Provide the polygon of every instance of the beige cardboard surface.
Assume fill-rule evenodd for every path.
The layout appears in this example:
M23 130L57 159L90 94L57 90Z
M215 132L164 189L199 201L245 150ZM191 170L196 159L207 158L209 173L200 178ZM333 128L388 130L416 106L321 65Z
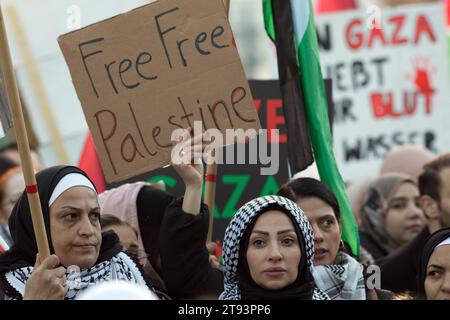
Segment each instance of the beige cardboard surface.
M164 166L170 162L171 144L170 138L174 129L193 126L193 121L202 120L206 128L217 128L223 131L228 128L259 129L259 121L239 56L233 42L233 37L221 0L164 0L147 5L59 37L58 41L67 63L70 73L98 152L106 178L110 182L117 181Z

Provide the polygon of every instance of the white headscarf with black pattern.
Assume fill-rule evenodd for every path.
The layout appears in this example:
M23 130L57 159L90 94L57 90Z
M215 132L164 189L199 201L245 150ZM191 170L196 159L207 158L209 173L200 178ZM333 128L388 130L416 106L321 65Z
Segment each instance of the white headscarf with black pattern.
M136 265L125 253L120 252L109 260L104 261L90 268L81 270L79 277L74 277L70 274L66 273L66 278L73 277L69 282L69 289L65 296L64 300L71 300L76 298L81 292L90 287L104 282L116 280L124 280L138 285L148 290L153 290L153 288L149 288ZM13 288L23 297L25 291L26 283L33 271L33 267L27 266L6 273L5 277L11 287ZM12 297L6 297L6 299L10 299Z
M313 273L314 279L317 286L319 288L329 296L331 300L366 300L365 283L363 272L363 266L357 261L345 252L339 251L333 265L327 265L315 266Z
M293 217L299 228L305 244L307 264L307 267L312 275L313 267L313 263L314 245L312 229L307 219L301 209L292 201L283 197L277 196L267 196L254 199L240 208L231 221L226 230L223 244L224 278L224 292L220 295L219 299L224 300L241 300L241 293L239 283L238 268L240 243L245 231L254 219L262 211L269 206L274 204L282 207ZM328 296L315 287L312 298L314 300L329 300Z

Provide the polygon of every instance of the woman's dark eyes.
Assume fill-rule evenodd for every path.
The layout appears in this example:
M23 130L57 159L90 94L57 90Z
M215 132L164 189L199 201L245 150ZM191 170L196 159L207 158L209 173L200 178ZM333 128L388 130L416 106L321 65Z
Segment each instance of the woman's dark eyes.
M437 277L440 276L440 272L435 270L431 270L433 271L429 271L427 274L427 276L433 277Z
M70 221L72 221L78 218L79 214L75 212L71 213L68 213L63 216L64 219ZM100 220L100 213L98 212L93 212L89 214L90 219L95 220L95 221Z
M322 224L326 227L332 226L334 223L335 222L331 219L327 219L323 221Z
M280 243L285 246L289 246L295 243L296 241L295 239L291 238L285 238L280 240ZM260 239L256 239L251 242L253 246L259 248L263 247L266 243L265 241Z
M406 203L396 203L392 205L392 208L397 209L402 209L406 207Z
M258 247L262 246L264 242L263 241L258 239L259 240L255 240L251 243L255 246Z
M96 220L99 220L100 218L100 213L98 212L92 212L90 215L90 217Z
M77 214L75 213L69 213L65 215L64 214L64 219L67 220L74 220L77 216Z
M283 244L288 245L292 245L294 243L294 239L288 238L287 238L283 240Z

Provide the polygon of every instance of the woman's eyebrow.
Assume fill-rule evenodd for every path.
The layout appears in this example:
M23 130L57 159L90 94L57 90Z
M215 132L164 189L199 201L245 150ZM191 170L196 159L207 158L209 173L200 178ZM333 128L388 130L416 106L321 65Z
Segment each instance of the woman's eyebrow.
M79 209L79 207L75 206L68 205L65 205L60 207L62 209L67 209L65 208L70 209Z
M408 197L404 196L400 196L396 197L394 197L390 200L392 201L401 200L408 200Z
M277 232L277 234L282 234L291 232L295 232L295 230L293 229L285 229L287 230L282 230Z
M440 269L445 269L443 267L435 264L432 264L428 266L427 269L433 268Z
M268 236L269 234L270 233L265 231L259 230L253 230L252 233L255 233L264 235ZM278 234L282 234L291 232L295 232L295 230L293 229L287 229L285 230L281 230L276 233Z
M265 235L269 235L269 232L258 230L253 230L252 233L255 233Z
M318 221L319 220L323 220L332 218L336 217L332 214L326 214L326 215L319 217Z
M71 209L80 210L82 207L77 206L73 205L65 205L60 207L62 209ZM96 207L95 207L89 210L91 211L100 210L100 207L98 206Z

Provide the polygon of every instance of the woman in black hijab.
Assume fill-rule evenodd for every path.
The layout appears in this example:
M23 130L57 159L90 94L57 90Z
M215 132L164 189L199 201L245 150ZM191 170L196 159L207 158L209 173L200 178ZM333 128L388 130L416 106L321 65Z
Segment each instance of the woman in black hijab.
M418 299L437 300L450 300L450 228L444 228L433 233L427 240L423 249L419 267L418 292Z
M25 190L16 204L9 220L9 225L14 244L6 253L0 256L0 287L4 299L75 299L79 293L87 288L104 281L119 280L129 281L152 290L152 286L145 281L135 263L122 251L116 235L112 232L101 233L99 208L96 189L88 177L81 169L71 166L56 166L40 171L36 176L40 199L51 255L43 261L39 258L27 196Z
M315 286L314 279L312 275L314 246L312 230L310 225L303 212L291 200L277 196L266 196L252 200L239 209L227 228L225 235L223 248L224 258L224 290L219 299L228 300L295 299L302 300L329 300L329 297Z

